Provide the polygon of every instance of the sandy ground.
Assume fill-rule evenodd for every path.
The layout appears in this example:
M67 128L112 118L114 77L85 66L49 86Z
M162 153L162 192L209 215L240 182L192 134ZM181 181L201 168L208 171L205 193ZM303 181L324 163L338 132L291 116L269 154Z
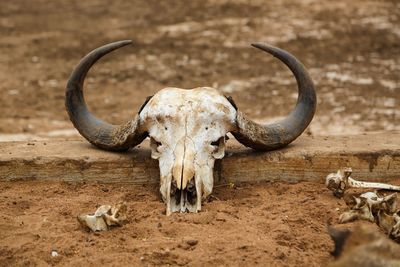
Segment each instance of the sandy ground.
M67 117L64 107L64 89L68 76L81 57L94 48L106 43L122 39L133 39L134 45L109 55L93 68L86 81L86 94L89 107L99 117L111 123L121 123L132 117L147 96L166 86L189 88L201 86L212 86L233 97L242 110L258 121L265 122L287 115L296 101L295 81L290 73L280 62L248 46L253 41L268 42L292 52L306 65L317 86L318 112L308 131L312 135L336 135L357 134L373 131L400 130L400 15L399 1L295 0L264 1L260 0L154 1L84 1L14 0L0 2L0 141L59 138L80 139ZM50 183L30 182L0 183L0 266L26 266L52 264L80 266L84 263L112 265L207 265L221 265L322 266L332 258L328 255L333 245L325 231L327 221L336 219L344 204L332 197L322 184L290 184L280 183L216 188L213 201L204 205L204 212L197 214L175 214L169 218L163 215L164 206L155 187L137 187L116 185ZM129 205L129 224L109 232L97 234L87 233L78 226L74 216L82 212L93 212L97 205L113 202L124 199ZM49 255L55 249L60 256L53 258Z
M346 208L344 201L336 198L321 184L305 182L293 184L283 182L227 185L217 185L211 197L203 206L203 210L196 214L185 214L175 213L170 216L165 216L165 206L161 199L156 186L115 185L94 183L85 183L41 182L31 181L29 182L0 182L0 266L44 266L48 265L67 266L156 266L172 266L324 266L334 260L330 254L334 246L327 232L327 223L332 224L336 227L350 229L364 224L374 231L380 231L375 224L367 222L355 222L342 225L337 224L338 217ZM126 201L128 208L128 222L124 226L115 228L107 232L93 233L80 226L76 219L77 214L92 213L100 205L115 203L119 201ZM58 257L50 256L53 251L57 251ZM396 185L400 181L390 181Z
M168 217L164 215L165 206L160 199L157 188L152 186L140 187L117 185L90 184L46 183L32 182L0 183L0 256L0 266L30 266L50 264L76 266L105 264L117 266L130 265L180 265L203 266L207 265L244 266L262 265L267 266L322 266L332 259L329 253L334 247L326 231L326 225L328 221L335 223L340 212L336 208L344 209L344 202L336 199L322 184L308 183L293 184L281 183L266 183L216 187L210 202L204 204L204 210L197 214L174 214ZM114 203L121 200L126 201L129 209L128 214L129 222L121 228L115 228L108 232L94 233L88 232L79 225L75 217L81 213L92 213L98 205ZM58 252L59 257L50 257L53 250Z

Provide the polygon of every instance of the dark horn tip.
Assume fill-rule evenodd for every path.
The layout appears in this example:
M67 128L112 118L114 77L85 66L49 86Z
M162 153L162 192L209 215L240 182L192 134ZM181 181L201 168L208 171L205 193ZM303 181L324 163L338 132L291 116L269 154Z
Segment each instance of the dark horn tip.
M259 47L264 45L264 43L259 42L254 42L256 43L251 43L251 46L258 48L261 48Z
M111 52L112 51L119 48L123 47L127 45L132 44L133 41L131 40L120 40L122 41L117 41L106 45L103 47L112 47L112 48Z
M258 42L256 43L252 43L251 46L252 46L259 49L269 53L275 56L277 54L282 50L276 47L265 43Z
M133 41L131 40L123 40L116 42L118 43L122 46L129 45L127 44L132 44Z

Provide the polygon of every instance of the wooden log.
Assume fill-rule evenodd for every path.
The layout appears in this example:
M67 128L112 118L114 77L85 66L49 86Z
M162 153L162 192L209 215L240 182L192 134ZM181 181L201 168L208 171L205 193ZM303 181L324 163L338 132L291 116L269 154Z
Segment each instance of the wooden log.
M400 133L392 132L343 137L301 137L292 144L281 150L266 152L259 152L243 147L234 140L229 140L225 158L216 162L214 170L214 178L217 183L238 182L249 182L271 180L281 180L293 182L302 181L314 181L323 182L327 174L345 166L354 168L352 178L368 181L386 181L390 179L400 178ZM104 151L96 148L84 141L38 141L34 142L6 142L0 143L0 181L21 180L64 181L97 181L107 183L128 183L135 184L158 183L159 179L158 161L151 159L147 142L129 152L119 153Z

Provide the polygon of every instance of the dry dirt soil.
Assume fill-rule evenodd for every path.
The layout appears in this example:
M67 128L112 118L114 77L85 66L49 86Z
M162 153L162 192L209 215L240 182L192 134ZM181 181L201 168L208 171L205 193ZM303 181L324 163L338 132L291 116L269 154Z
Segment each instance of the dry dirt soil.
M358 134L373 131L400 130L400 1L339 0L269 1L259 0L131 1L69 0L61 1L39 0L0 1L0 141L38 139L80 139L69 121L64 108L64 88L69 75L79 59L92 49L109 42L131 38L135 44L107 56L91 70L85 84L85 96L92 112L111 123L122 123L133 116L146 97L167 86L190 88L201 86L212 86L233 97L242 110L258 121L265 122L285 116L296 101L295 81L289 71L274 58L249 46L252 41L267 42L290 51L304 63L317 85L318 107L316 116L307 133L313 135ZM326 221L335 221L345 204L332 197L322 184L312 183L289 184L273 183L216 188L211 202L205 204L204 211L198 214L175 214L167 218L163 213L164 207L155 186L137 187L117 185L50 183L30 182L0 182L0 266L64 265L79 266L89 263L93 265L221 265L322 266L332 259L328 253L334 247L326 232ZM88 233L78 226L74 216L83 212L93 212L98 204L110 204L119 200L128 201L130 223L120 228L98 234ZM59 257L50 257L52 250L58 251Z
M197 214L174 214L170 217L165 216L165 207L160 198L155 186L135 187L131 186L95 184L44 183L32 182L0 182L0 266L28 266L59 265L78 266L93 265L134 266L141 265L240 266L323 266L332 259L329 252L333 250L333 243L327 233L326 228L328 222L335 223L339 215L345 208L344 202L335 198L323 185L312 183L288 184L284 182L252 184L229 186L217 186L209 202L204 204L203 211ZM99 205L115 203L119 201L126 201L129 209L128 214L129 222L122 227L99 233L89 233L77 223L76 216L82 213L93 213ZM51 251L56 251L59 256L51 257Z

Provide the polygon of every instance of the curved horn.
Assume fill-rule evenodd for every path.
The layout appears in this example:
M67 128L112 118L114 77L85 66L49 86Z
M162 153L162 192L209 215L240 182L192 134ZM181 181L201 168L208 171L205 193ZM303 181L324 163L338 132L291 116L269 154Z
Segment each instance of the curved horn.
M298 87L298 99L294 110L284 119L278 122L263 126L256 123L247 118L245 115L238 110L237 113L237 130L232 132L237 140L246 146L259 150L274 150L286 146L298 137L307 127L313 118L316 108L316 94L312 80L305 68L295 57L286 51L266 44L257 43L251 45L271 54L281 60L292 72L296 79Z
M126 150L142 142L147 135L145 131L139 127L139 115L137 114L133 120L121 125L115 125L109 124L97 118L88 111L83 94L83 85L86 74L94 63L105 55L119 48L132 43L130 40L126 40L108 44L100 47L94 50L85 56L75 68L70 77L67 84L65 105L71 121L75 127L80 133L85 138L94 145L107 150L119 151Z

